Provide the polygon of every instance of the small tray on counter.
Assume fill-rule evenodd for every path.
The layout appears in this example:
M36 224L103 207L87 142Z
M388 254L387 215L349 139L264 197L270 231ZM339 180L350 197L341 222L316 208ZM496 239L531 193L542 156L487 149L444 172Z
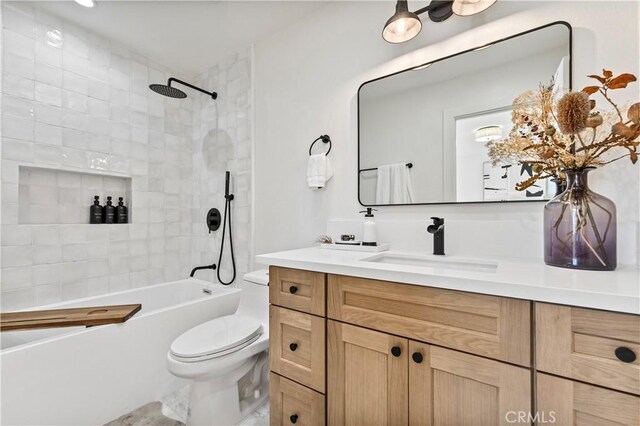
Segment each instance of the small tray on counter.
M377 253L387 251L389 250L389 244L385 243L380 243L376 246L364 246L360 244L353 244L337 243L326 243L319 246L324 249L338 250L351 251L366 252Z

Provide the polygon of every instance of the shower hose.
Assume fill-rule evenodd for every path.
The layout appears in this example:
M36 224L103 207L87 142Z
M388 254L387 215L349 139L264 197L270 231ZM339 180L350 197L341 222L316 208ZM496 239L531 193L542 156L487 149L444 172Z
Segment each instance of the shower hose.
M223 220L223 230L217 269L216 269L218 281L224 285L229 285L234 282L236 275L236 267L233 247L231 211L231 202L234 198L233 194L227 194L225 196L225 204ZM224 250L224 245L227 226L227 218L228 216L229 234L229 243L231 254L232 269L233 273L231 280L227 282L223 281L221 277L221 267Z

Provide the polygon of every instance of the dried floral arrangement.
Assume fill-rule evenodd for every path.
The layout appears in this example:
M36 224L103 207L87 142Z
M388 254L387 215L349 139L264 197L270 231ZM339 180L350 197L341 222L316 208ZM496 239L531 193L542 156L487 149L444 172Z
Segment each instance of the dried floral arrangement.
M560 182L564 179L563 169L579 170L591 167L599 167L627 157L635 164L638 159L638 151L640 132L640 102L636 102L627 109L625 118L621 109L610 97L610 91L624 89L637 78L632 74L626 73L614 77L611 71L603 69L603 75L589 75L600 84L585 87L581 92L568 92L557 101L555 95L555 81L540 86L537 91L527 91L516 98L513 103L512 121L514 125L506 139L487 143L488 152L494 166L505 163L519 163L531 166L534 174L529 178L517 184L515 189L523 191L542 179L553 178ZM600 94L613 109L609 111L598 111L596 101L590 96ZM612 150L621 151L613 158L609 158Z

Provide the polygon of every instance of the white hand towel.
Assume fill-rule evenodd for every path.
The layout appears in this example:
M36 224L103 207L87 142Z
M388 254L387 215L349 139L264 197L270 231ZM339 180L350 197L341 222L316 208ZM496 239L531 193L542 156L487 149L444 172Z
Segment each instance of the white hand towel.
M400 163L396 164L378 166L376 194L376 204L405 204L412 203L414 198L409 170L405 163Z
M333 170L329 160L324 152L321 154L317 154L309 156L307 171L307 183L309 187L319 189L324 187L327 181L331 179L333 175Z

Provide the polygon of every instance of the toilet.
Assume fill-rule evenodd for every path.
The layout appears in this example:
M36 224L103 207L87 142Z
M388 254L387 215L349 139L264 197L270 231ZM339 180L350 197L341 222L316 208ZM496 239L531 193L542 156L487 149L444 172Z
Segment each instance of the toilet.
M268 270L260 270L244 275L242 282L238 285L242 290L239 306L235 314L221 317L203 323L187 331L174 340L167 355L168 370L175 376L190 380L190 389L187 425L234 425L264 402L268 396L268 323L269 319L268 300Z

